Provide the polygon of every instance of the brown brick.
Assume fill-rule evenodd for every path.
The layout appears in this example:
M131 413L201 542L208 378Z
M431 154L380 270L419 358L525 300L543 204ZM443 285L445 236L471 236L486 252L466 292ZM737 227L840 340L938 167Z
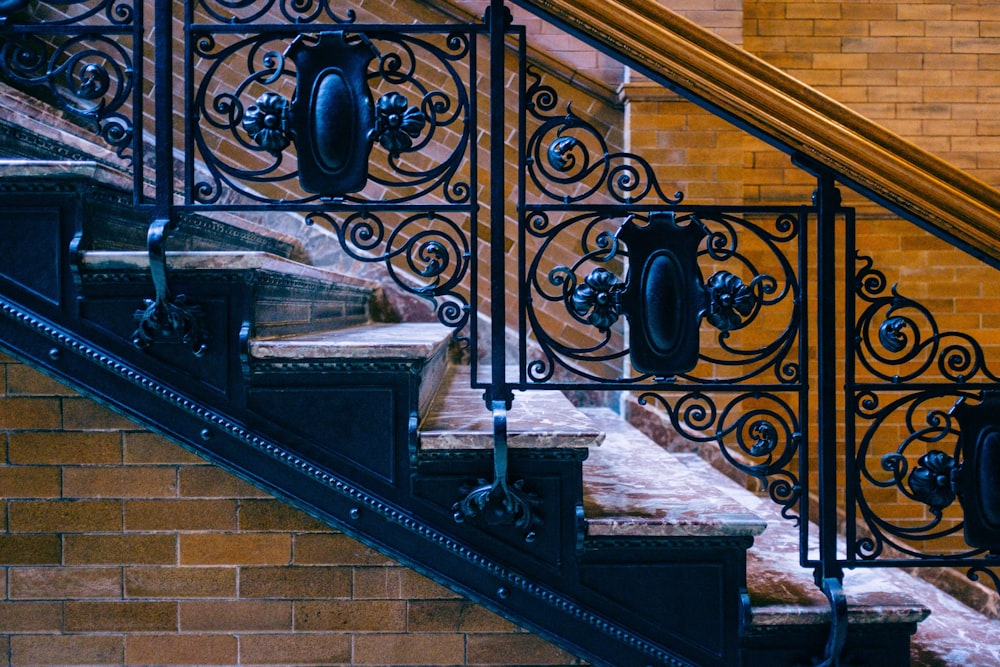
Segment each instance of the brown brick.
M465 645L463 637L458 635L420 634L377 634L373 635L359 635L354 638L354 665L391 665L395 664L408 665L447 665L464 664ZM511 661L504 664L516 664Z
M267 494L223 469L213 466L187 466L180 469L180 486L179 493L181 497L202 498L216 498L269 497Z
M322 532L335 533L335 529L282 501L274 499L246 499L239 502L239 526L241 530L246 531L314 532Z
M66 532L113 531L122 529L121 502L109 500L42 500L40 501L14 501L9 504L9 531L14 532Z
M106 467L86 466L88 467L67 467L63 469L63 494L68 497L81 498L125 498L136 497L151 498L176 496L177 486L175 469L171 467L155 466Z
M480 606L466 600L430 600L426 601L409 601L407 613L407 629L412 632L515 632L518 628L513 624Z
M352 572L350 568L335 566L312 566L304 567L292 566L290 567L243 567L240 571L240 579L239 594L241 598L323 599L336 598L350 598L352 591Z
M9 598L14 599L66 599L111 598L122 597L121 572L120 568L26 567L17 567L9 569Z
M105 602L67 602L65 608L65 627L68 632L126 632L173 631L177 629L177 603L172 602L119 601Z
M9 366L7 370L7 395L40 396L76 396L77 392L58 381L26 365L19 364Z
M125 598L231 598L237 595L237 568L173 567L131 567L125 569Z
M9 452L10 463L25 464L101 464L120 463L122 454L120 433L84 433L59 431L38 433L10 433Z
M67 565L86 564L137 564L160 565L172 564L176 562L176 536L168 534L158 535L124 534L111 534L107 535L64 535L64 560Z
M240 664L295 665L316 665L351 664L351 639L348 634L283 635L245 635L240 638Z
M238 663L238 652L237 637L228 635L208 635L175 634L171 635L130 635L126 637L126 664L137 666L188 665L234 665Z
M339 534L308 534L295 536L295 564L365 565L392 565L394 561L365 546L359 542L345 535Z
M224 601L184 601L180 603L180 625L183 632L209 631L214 632L228 632L235 631L254 632L284 630L292 630L292 604L286 601L244 601L226 600Z
M2 466L0 470L0 498L54 498L61 496L60 481L60 472L58 468L37 466Z
M289 565L291 560L291 536L284 534L246 534L231 533L227 534L180 534L180 563L188 565L196 564L207 565Z
M294 603L295 630L300 631L374 632L405 631L406 616L405 601L353 601L310 601Z
M35 635L33 636L16 636L11 638L11 653L13 663L17 665L51 665L55 666L70 665L124 665L124 637L103 635L89 636L79 636Z
M132 464L202 464L204 460L180 446L157 434L145 431L125 432L124 439L124 462Z
M56 398L7 398L0 402L0 429L7 430L26 430L59 429L62 425L61 400Z
M25 534L23 535L0 535L0 565L43 565L60 563L62 550L59 535L47 534L33 535Z
M528 664L535 665L560 665L573 664L576 660L575 656L534 635L522 633L509 635L468 635L468 664L489 665Z
M63 400L63 410L64 428L68 430L91 431L120 430L140 430L141 428L137 423L105 406L86 398L68 398Z
M226 531L236 530L237 524L237 506L235 500L130 500L125 502L125 515L124 524L126 530L147 531L190 531L203 530Z
M62 604L58 602L10 601L0 601L0 634L40 632L59 632L62 628Z

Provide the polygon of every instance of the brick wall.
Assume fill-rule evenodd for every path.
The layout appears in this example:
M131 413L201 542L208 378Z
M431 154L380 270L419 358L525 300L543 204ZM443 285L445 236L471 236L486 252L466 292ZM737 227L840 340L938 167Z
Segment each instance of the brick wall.
M576 665L574 657L287 505L9 357L0 357L0 498L0 665Z

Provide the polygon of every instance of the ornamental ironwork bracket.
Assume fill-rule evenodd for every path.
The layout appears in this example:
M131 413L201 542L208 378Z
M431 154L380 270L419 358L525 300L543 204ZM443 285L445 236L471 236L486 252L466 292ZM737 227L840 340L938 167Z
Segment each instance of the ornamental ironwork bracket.
M253 141L272 154L278 155L293 142L296 147L300 185L306 192L315 193L327 198L337 198L363 189L368 181L368 167L371 151L376 141L392 155L410 149L426 124L426 117L420 109L410 106L406 97L396 92L387 93L374 103L367 75L368 66L380 53L364 33L354 33L349 37L345 31L331 31L313 35L299 35L286 50L284 56L293 59L296 65L296 90L291 101L276 93L264 92L248 110L243 119L243 127Z
M955 464L951 476L954 488L964 512L965 540L972 547L986 549L993 553L1000 553L1000 417L1000 392L984 392L981 402L976 405L970 405L960 398L952 411L960 425L959 443L962 464Z
M541 525L541 520L535 510L541 502L535 495L525 490L525 480L509 482L508 468L509 448L507 437L507 413L509 406L505 400L492 401L494 433L493 457L494 465L493 481L480 480L474 488L464 487L461 491L467 495L452 506L454 520L458 523L463 523L467 520L477 520L489 526L511 526L522 532L524 541L531 544L538 537L534 529Z

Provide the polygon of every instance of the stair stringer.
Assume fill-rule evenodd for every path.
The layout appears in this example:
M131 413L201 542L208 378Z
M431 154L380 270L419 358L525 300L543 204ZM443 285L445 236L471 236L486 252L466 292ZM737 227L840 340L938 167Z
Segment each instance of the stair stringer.
M153 291L152 281L135 271L125 277L89 282L81 267L82 205L90 182L61 180L58 196L11 198L0 221L0 231L12 244L0 249L0 346L14 356L175 441L208 460L472 600L597 665L737 665L740 593L745 589L745 551L752 539L745 536L667 540L585 540L582 514L581 465L585 450L521 451L511 456L511 473L537 488L547 512L545 531L557 536L526 545L510 526L482 527L454 522L450 505L460 495L455 483L489 476L492 461L483 453L457 454L450 460L418 460L415 439L422 362L380 358L353 363L325 360L271 365L261 362L248 374L247 341L253 330L252 313L258 282L245 269L221 270L212 280L203 272L173 272L171 285L195 304L212 304L209 360L194 360L188 345L156 342L150 352L134 349L129 332L136 326L131 315ZM294 432L258 410L249 397L263 386L280 391L309 390L322 402L356 392L359 386L374 388L393 398L389 443L375 442L393 451L392 475L374 474L325 450L322 434ZM711 641L687 642L684 625L698 613L673 601L678 589L704 579L704 590L716 589L716 605L705 605L701 621L714 624ZM26 270L15 261L19 250L33 245L48 261ZM19 221L39 217L40 206L48 217L41 239ZM218 369L206 377L190 370L201 362ZM652 579L647 564L673 577Z

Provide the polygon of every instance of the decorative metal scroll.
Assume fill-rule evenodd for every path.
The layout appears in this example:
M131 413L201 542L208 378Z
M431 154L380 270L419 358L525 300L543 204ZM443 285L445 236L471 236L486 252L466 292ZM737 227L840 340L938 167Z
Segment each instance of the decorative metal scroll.
M799 251L800 216L780 213L767 222L723 212L711 207L695 207L687 211L629 215L615 227L615 218L600 214L571 214L552 225L553 211L538 211L529 218L528 231L540 241L527 270L528 290L533 296L525 312L542 355L526 365L530 382L548 382L558 366L564 375L591 382L627 384L657 382L674 375L672 382L688 381L703 384L730 384L762 377L770 368L777 382L790 386L800 382L801 364L791 356L797 348L800 314L795 258ZM545 302L562 303L575 326L570 339L561 321L556 332L540 310ZM549 258L575 238L582 255L573 265L556 264ZM631 338L627 345L616 326L622 313L632 321ZM614 364L630 354L636 374L625 378ZM619 277L627 263L629 277ZM703 266L712 273L703 281ZM589 344L576 343L583 337Z
M377 202L382 205L421 201L469 205L471 107L467 77L474 77L469 33L456 32L415 36L392 31L331 31L282 37L270 33L243 38L213 33L207 27L195 31L195 55L208 65L197 81L194 104L199 121L191 129L194 146L209 175L197 178L190 163L187 177L193 181L193 204L215 204L242 200L299 204L334 198L346 203ZM247 72L236 88L227 82L232 71Z
M972 559L1000 549L1000 429L997 375L987 364L983 347L968 333L941 330L932 312L920 302L903 296L895 286L890 288L883 273L875 269L871 258L859 255L853 293L863 306L857 317L854 334L855 362L861 375L854 383L854 404L850 409L860 430L852 466L857 472L855 497L861 533L850 546L850 556L864 561L905 557L927 561L975 563ZM998 582L996 573L976 563L968 573L974 579L984 572L995 586ZM910 506L906 511L885 512L887 502L894 506Z
M260 20L275 21L297 25L307 25L320 22L331 22L335 24L350 24L356 21L356 11L349 9L341 15L329 0L198 0L197 9L206 13L210 19L223 23L238 24L251 24Z
M124 111L131 97L136 69L132 56L120 36L104 35L89 32L84 34L48 34L44 36L21 33L0 35L0 77L15 85L35 91L57 106L90 125L121 157L129 156L134 131L131 118ZM119 20L127 23L131 21L131 7L118 4Z

